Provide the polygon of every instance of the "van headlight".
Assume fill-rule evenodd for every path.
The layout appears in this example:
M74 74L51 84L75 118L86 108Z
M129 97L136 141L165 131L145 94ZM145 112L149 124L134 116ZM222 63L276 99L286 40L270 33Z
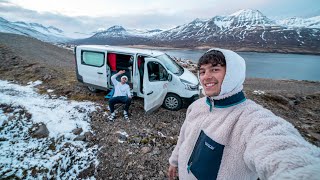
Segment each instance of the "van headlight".
M181 82L185 85L185 89L193 91L195 91L199 90L199 84L196 85L191 83L192 82L185 81L187 80L180 79Z

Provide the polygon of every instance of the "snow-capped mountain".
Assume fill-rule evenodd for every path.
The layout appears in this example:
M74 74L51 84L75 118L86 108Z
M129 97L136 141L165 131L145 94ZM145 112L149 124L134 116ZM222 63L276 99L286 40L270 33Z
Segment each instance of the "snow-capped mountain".
M234 31L234 30L238 29L245 30L243 29L252 30L258 28L278 27L273 21L269 19L257 10L241 10L228 16L216 16L208 20L203 20L197 19L189 23L163 32L155 36L155 38L160 40L185 39L195 38L201 40L209 39L213 37L219 37L222 35L227 35Z
M153 36L162 32L162 30L158 29L151 30L131 29L126 29L121 26L117 25L111 27L106 30L101 29L95 34L89 38L74 41L74 43L78 44L89 43L99 44L120 45L125 45L144 44L150 44Z
M70 41L70 43L81 44L99 44L122 45L141 45L181 47L190 48L201 46L216 46L237 49L259 49L264 50L269 48L270 50L287 52L288 48L295 52L295 49L308 49L309 52L320 52L320 16L305 19L301 18L292 18L281 20L273 20L267 17L257 10L245 9L226 16L215 16L207 20L195 19L189 23L178 26L168 30L164 30L156 29L152 30L132 29L127 29L119 25L113 26L107 29L102 28L90 35L84 36L89 38ZM5 32L28 35L46 41L56 41L64 34L62 30L52 27L45 27L36 23L32 23L16 22L12 23L0 18L0 32Z
M121 26L117 25L111 27L106 30L101 30L91 37L96 38L101 38L114 37L112 38L119 37L149 37L153 36L162 32L162 30L158 29L150 30L132 29L126 29Z
M320 28L320 16L315 16L315 17L304 19L305 18L300 18L296 17L280 20L277 21L278 24L288 27L301 28L303 27L308 28Z
M121 26L114 26L104 31L98 32L92 37L75 42L79 44L88 43L118 45L139 45L139 44L155 46L169 46L189 48L204 46L210 46L230 48L237 50L250 50L278 52L296 52L297 49L304 49L300 52L320 52L320 28L318 28L320 21L318 17L306 19L286 21L279 22L270 19L257 10L245 9L226 16L216 16L206 20L196 19L189 23L175 27L171 29L163 31L159 30L152 34L149 32L141 30L127 30Z
M121 26L115 25L117 26L113 26L104 31L99 32L92 36L92 38L109 37L123 37L130 36L130 34Z
M252 10L248 9L246 10L242 10L227 16L216 16L210 19L206 20L195 19L194 21L162 32L154 36L153 37L159 45L165 45L169 44L180 47L212 46L228 47L232 47L235 49L252 47L250 48L264 48L269 47L276 50L279 48L299 48L303 47L318 48L320 47L320 29L315 27L320 22L317 17L308 19L305 22L303 27L301 22L300 24L294 28L293 24L285 26L270 19L257 10Z
M23 35L33 37L40 40L47 42L65 42L70 40L70 38L66 37L63 33L63 31L57 28L52 26L46 27L42 25L37 23L33 23L17 22L12 22L8 21L5 19L0 17L0 32L10 33Z

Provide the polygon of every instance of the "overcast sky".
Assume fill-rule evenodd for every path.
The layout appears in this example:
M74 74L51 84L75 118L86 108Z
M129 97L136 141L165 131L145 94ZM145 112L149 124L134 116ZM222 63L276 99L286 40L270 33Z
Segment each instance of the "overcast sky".
M77 0L0 0L0 16L10 21L36 22L48 26L54 26L65 31L93 32L100 28L108 28L114 25L120 25L126 28L149 29L167 29L190 22L196 18L207 19L211 18L217 15L229 15L241 9L256 9L260 11L269 18L274 19L293 17L308 17L320 15L320 0L89 0L85 1Z

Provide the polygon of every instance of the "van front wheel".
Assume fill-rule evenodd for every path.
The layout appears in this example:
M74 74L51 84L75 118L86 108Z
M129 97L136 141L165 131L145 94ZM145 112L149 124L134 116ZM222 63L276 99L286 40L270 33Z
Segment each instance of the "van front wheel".
M179 110L182 106L182 101L180 97L174 94L168 94L165 98L163 104L163 106L167 109L174 111L175 111Z
M97 92L97 89L95 87L91 86L87 86L87 87L90 92L95 92L93 93Z

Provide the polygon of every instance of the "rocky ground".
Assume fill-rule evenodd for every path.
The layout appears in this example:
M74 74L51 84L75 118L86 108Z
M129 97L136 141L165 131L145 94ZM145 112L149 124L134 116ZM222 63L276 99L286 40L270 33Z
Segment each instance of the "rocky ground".
M166 179L166 173L168 165L168 159L172 151L177 140L179 131L185 117L186 108L178 111L171 111L161 108L150 115L146 115L143 110L143 99L138 98L134 98L130 111L130 122L125 122L120 114L114 123L106 121L107 102L104 98L105 92L91 93L82 84L77 82L75 75L75 71L74 56L72 52L37 40L21 36L0 33L0 79L14 81L21 84L25 84L30 81L40 80L44 83L38 87L42 93L47 93L47 89L54 89L56 94L76 100L89 100L101 105L103 108L91 114L91 124L94 134L94 138L90 138L91 143L99 145L98 159L100 163L97 167L92 166L81 173L81 179L93 175L98 179ZM320 82L285 80L246 79L245 86L245 92L247 97L256 101L276 114L290 121L301 133L308 141L320 147Z

